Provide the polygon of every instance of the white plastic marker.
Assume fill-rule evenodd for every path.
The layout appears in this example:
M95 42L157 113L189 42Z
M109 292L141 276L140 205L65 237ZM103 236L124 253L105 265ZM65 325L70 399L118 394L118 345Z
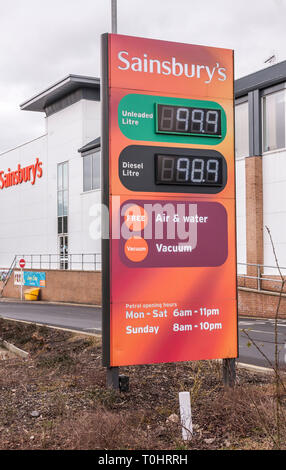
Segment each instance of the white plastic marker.
M193 428L192 421L191 408L190 393L188 392L180 392L179 395L180 413L182 429L182 434L183 440L189 440L192 438Z

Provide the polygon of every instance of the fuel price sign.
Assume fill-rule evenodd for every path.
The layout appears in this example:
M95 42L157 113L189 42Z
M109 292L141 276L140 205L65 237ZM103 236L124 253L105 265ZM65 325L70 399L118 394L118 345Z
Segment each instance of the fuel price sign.
M233 90L233 50L223 49L109 34L102 35L102 178L103 185L102 202L108 208L109 218L103 217L103 343L103 365L110 367L139 364L225 358L237 357L237 321L236 254Z

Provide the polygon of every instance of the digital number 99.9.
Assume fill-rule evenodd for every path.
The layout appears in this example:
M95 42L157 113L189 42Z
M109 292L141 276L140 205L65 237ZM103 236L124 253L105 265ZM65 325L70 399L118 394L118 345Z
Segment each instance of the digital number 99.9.
M163 132L206 135L212 135L216 136L220 135L221 127L220 116L221 118L220 110L182 107L158 105L159 115L158 132Z

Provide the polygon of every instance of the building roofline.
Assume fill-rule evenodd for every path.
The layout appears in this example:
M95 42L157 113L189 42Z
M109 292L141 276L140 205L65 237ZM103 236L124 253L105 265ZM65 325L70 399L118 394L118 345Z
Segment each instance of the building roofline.
M286 60L268 67L235 80L234 92L235 90L235 97L238 98L243 96L256 89L264 89L278 84L286 81Z
M57 101L76 90L82 88L91 88L100 89L100 79L96 77L85 76L79 75L70 74L46 89L47 90L42 91L20 105L20 109L24 110L41 112L45 112L45 108L53 103Z
M5 155L15 150L36 141L41 139L45 137L47 137L47 133L45 133L38 137L32 139L28 141L22 143L6 150L1 152L0 155L0 157Z
M101 145L101 138L99 137L89 142L77 151L80 153L84 153L90 151L90 150L99 149Z

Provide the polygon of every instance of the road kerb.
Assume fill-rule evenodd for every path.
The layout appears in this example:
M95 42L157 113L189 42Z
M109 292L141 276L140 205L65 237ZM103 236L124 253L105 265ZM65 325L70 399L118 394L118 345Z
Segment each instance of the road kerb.
M5 340L1 340L1 345L7 349L9 351L14 354L23 358L27 358L29 355L29 353L21 349L10 343L9 343Z
M93 332L88 332L86 331L69 328L67 328L59 326L36 322L25 320L23 320L1 316L0 317L4 320L16 322L28 324L32 324L37 326L60 330L69 332L88 336L100 336L101 338L101 330L95 328Z

